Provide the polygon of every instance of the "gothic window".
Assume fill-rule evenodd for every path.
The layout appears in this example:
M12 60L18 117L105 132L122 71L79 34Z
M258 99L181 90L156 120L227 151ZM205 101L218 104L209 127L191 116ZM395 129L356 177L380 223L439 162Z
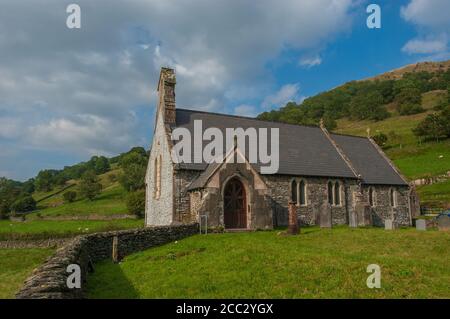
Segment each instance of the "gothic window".
M299 184L299 199L300 205L306 205L306 185L304 181L305 180L301 180Z
M395 189L393 188L391 188L390 191L390 204L392 207L396 207L397 205L397 193Z
M336 181L334 185L334 205L340 205L341 203L340 185L339 182Z
M328 182L328 203L331 205L333 205L333 184L330 180L330 182Z
M154 179L154 183L155 197L157 200L160 196L161 190L161 155L160 155L156 157L155 162Z
M297 203L297 183L294 179L291 184L291 198L292 202Z
M374 204L374 190L371 186L369 189L369 202L370 206L372 206L373 208Z

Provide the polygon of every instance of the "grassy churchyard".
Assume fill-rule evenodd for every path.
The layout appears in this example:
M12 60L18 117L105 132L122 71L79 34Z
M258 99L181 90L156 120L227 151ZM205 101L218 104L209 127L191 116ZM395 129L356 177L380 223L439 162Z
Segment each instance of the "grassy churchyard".
M106 261L96 265L96 271L88 278L88 293L90 298L450 298L450 233L434 231L420 232L412 228L389 231L379 228L360 228L356 229L341 226L330 229L321 229L317 227L303 228L300 236L282 236L278 230L257 232L198 235L131 255L118 264ZM366 271L368 264L378 264L381 268L381 289L369 289L365 283L369 275Z

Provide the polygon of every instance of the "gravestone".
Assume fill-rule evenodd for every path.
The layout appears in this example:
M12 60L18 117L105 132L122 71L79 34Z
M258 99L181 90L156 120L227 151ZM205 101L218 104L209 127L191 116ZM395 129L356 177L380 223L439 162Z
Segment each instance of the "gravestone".
M372 224L372 218L371 207L367 205L358 205L356 206L357 212L357 218L358 226L363 226L361 227L367 226L371 226Z
M289 220L289 224L288 228L287 233L291 235L297 235L299 232L298 222L297 207L295 202L289 202L288 205Z
M321 205L320 212L320 227L323 228L330 228L332 227L331 208L327 203L323 203L325 204Z
M450 228L450 217L447 215L441 215L437 217L437 222L438 230L441 231L448 231Z
M394 230L395 228L394 220L392 219L385 219L385 230Z
M421 231L425 231L427 230L426 221L425 219L417 219L416 222L416 229Z

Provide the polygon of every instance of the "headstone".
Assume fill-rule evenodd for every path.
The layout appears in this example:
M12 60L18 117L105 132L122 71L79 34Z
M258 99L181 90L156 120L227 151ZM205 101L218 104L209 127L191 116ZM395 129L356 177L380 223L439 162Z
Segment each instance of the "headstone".
M320 213L320 227L323 228L331 228L332 226L331 211L331 207L327 204L329 203L325 203L321 206Z
M395 228L394 222L393 219L385 219L385 230L394 230Z
M416 222L416 229L421 231L425 231L427 230L426 221L425 219L417 219Z
M439 217L438 215L437 222L438 230L441 231L446 231L450 230L450 217L447 215L440 215Z
M371 226L372 224L372 218L371 207L367 205L357 205L355 209L356 209L357 214L357 218L358 226L363 226L361 227L367 226Z
M298 218L297 211L297 207L295 202L289 202L288 204L289 224L288 228L287 233L291 235L296 235L299 233Z

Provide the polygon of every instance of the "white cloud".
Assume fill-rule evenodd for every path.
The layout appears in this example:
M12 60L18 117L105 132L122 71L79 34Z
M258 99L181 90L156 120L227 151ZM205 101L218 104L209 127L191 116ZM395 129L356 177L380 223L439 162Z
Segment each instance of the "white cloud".
M405 6L401 7L401 15L403 19L417 26L418 34L416 38L410 40L403 46L402 51L408 54L428 54L427 59L437 60L447 57L450 53L448 47L448 42L450 38L450 21L449 17L450 7L450 1L446 0L412 0Z
M257 107L250 105L243 104L236 107L235 106L234 113L236 115L244 116L255 117L258 113Z
M435 29L448 28L450 27L450 21L449 17L450 7L450 1L446 0L411 0L406 6L401 7L401 16L407 21L412 22L418 25Z
M291 101L297 102L300 98L299 95L299 90L300 86L297 82L293 84L287 84L283 86L274 94L268 96L263 100L262 105L263 109L267 110L273 108L283 106L287 103Z
M133 123L132 114L124 121L125 125L120 125L112 123L111 121L101 117L93 115L79 115L71 119L63 118L53 119L46 123L40 124L29 128L30 143L36 147L40 147L58 149L65 149L73 153L81 152L85 154L93 155L97 153L99 154L112 155L110 149L119 149L126 146L132 139L127 133L129 123ZM112 139L109 138L112 124L114 128L120 135Z
M447 50L447 42L445 39L435 40L421 40L415 39L409 41L403 46L402 51L411 54L430 54L442 52Z
M319 65L322 63L322 60L320 56L316 56L312 57L305 57L300 59L299 64L302 66L309 68Z
M12 125L4 126L0 134L17 139L15 145L52 150L58 145L65 150L76 149L82 154L88 155L94 150L112 153L125 150L146 138L148 146L150 136L139 133L132 123L124 123L131 112L143 106L149 109L155 106L155 92L160 66L174 66L177 72L177 106L226 112L228 106L246 104L247 100L269 95L275 85L274 77L266 67L268 62L276 58L286 50L293 48L301 52L317 52L338 34L347 31L351 23L352 0L283 1L273 0L250 1L220 0L167 1L163 0L109 0L106 8L91 0L78 0L83 20L81 30L66 29L65 1L56 0L26 1L1 0L0 20L0 118L13 117L19 118L23 129L18 135ZM263 102L270 107L284 103L283 96L296 95L288 87ZM14 170L20 175L20 168L12 161L0 164L8 170ZM153 122L149 117L147 122L150 127ZM35 168L43 165L35 161ZM56 133L61 131L61 136L52 136Z

